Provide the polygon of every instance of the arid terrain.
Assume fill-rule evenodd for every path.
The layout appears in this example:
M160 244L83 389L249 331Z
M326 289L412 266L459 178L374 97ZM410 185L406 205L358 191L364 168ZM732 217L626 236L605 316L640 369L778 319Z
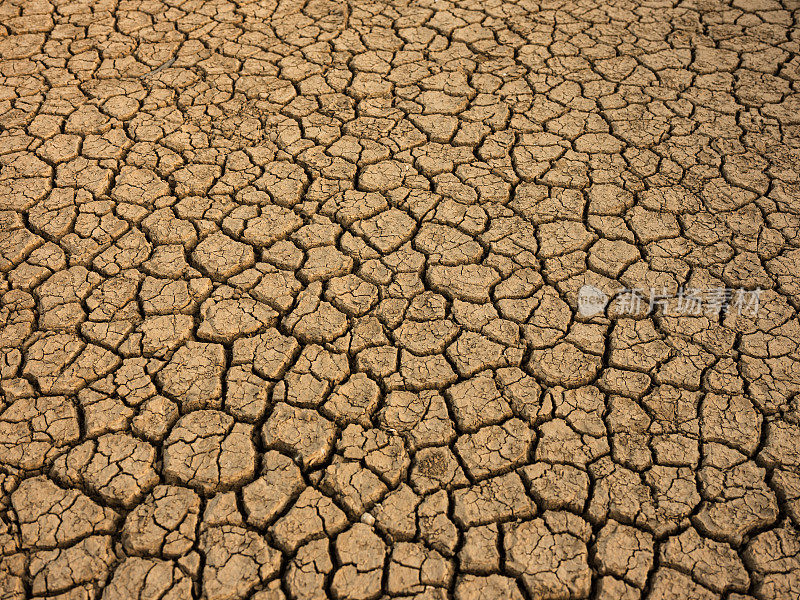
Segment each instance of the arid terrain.
M390 600L798 600L800 589L800 0L208 0L0 0L0 600Z

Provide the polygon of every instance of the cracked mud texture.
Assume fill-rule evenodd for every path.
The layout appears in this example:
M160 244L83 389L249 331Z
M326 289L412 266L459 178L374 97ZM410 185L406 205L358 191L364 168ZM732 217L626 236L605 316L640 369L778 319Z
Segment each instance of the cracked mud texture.
M571 1L457 0L6 0L0 3L0 600L385 600L796 600L800 594L800 5L797 0ZM581 315L577 295L584 284L604 290L724 287L763 290L758 314L668 314L661 309Z

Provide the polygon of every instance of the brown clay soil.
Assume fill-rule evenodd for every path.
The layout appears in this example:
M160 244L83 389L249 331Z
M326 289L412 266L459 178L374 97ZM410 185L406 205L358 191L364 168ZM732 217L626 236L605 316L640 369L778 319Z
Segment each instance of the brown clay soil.
M800 597L800 6L799 0L389 0L1 0L0 16L0 600L370 600L400 598L427 600L794 600ZM728 301L681 313L668 305L688 290L720 290L731 289ZM734 311L740 290L761 290L757 312ZM581 309L592 293L602 301L597 311ZM651 288L673 300L648 302Z

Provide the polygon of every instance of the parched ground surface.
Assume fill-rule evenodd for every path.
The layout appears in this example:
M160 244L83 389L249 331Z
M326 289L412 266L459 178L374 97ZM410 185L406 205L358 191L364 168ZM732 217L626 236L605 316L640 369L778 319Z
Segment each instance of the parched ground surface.
M365 600L393 598L476 600L790 600L800 598L800 32L797 0L575 1L87 1L3 0L0 14L0 599L117 600ZM610 294L624 287L678 294L680 288L762 289L756 316L726 310L677 315L660 306L583 315L577 293L586 284Z

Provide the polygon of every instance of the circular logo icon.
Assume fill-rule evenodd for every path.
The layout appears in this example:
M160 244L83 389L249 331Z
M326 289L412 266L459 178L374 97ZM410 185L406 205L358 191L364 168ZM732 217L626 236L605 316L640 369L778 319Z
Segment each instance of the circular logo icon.
M603 291L596 287L591 285L585 285L580 288L578 296L578 310L581 315L585 317L591 317L604 311L608 302L609 298Z

